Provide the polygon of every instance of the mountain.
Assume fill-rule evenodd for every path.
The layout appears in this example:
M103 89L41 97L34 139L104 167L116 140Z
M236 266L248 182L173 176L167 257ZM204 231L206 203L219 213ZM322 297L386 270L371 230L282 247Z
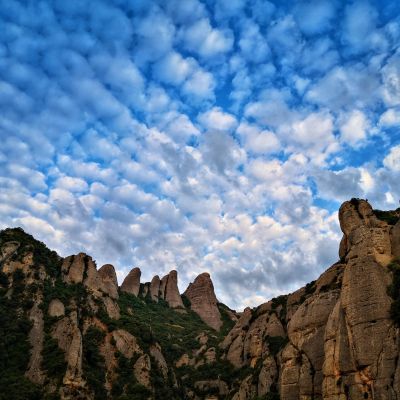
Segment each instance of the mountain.
M400 336L400 209L393 211L374 210L366 200L353 199L340 206L339 218L343 236L339 251L339 261L326 270L318 279L293 293L273 299L253 309L248 308L239 314L217 301L210 275L206 273L200 274L181 296L178 290L176 270L160 279L157 275L149 282L141 283L141 269L133 268L119 288L113 265L107 264L98 269L91 257L83 253L62 258L19 228L7 229L0 232L0 387L0 399L115 399L122 400L160 399L304 400L313 399L341 400L346 399L400 399Z

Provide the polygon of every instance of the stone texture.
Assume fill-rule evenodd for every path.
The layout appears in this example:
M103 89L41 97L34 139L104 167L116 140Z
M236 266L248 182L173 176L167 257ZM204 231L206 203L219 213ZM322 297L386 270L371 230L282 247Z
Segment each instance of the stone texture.
M63 303L58 299L54 299L49 303L48 313L50 317L57 317L64 316L65 314L65 308Z
M116 299L118 299L118 284L117 277L114 266L110 264L104 264L98 271L98 273L103 283L103 288L104 292L108 294L111 298Z
M140 269L136 267L137 268L133 268L125 278L121 286L121 290L124 292L132 294L136 296L138 296L140 289L140 283L141 271Z
M136 378L139 383L147 388L151 388L150 374L151 368L150 358L147 354L143 354L145 355L140 356L134 365L134 374Z
M206 393L211 391L217 391L219 396L223 398L228 395L229 391L228 385L223 381L219 379L215 379L217 380L212 380L196 381L194 385L197 390L201 392Z
M152 279L151 283L150 284L150 291L151 299L156 302L158 302L159 297L160 285L160 279L158 275L155 275Z
M204 322L215 330L219 331L222 325L221 316L217 304L218 302L214 291L214 287L209 274L207 273L202 273L190 284L184 294L191 302L191 309L199 315Z
M63 280L67 283L75 283L73 284L81 283L96 296L101 297L101 291L104 291L102 279L100 277L96 268L96 265L90 256L83 253L78 254L69 256L64 259L62 264Z
M165 289L163 289L164 298L168 303L171 308L177 308L179 307L184 308L184 306L178 289L177 278L177 270L172 270L169 274L162 278L160 287L165 285ZM160 288L160 298L162 293L162 291Z
M69 393L76 393L77 388L85 388L86 384L82 375L82 335L78 325L77 311L72 311L69 316L65 317L56 323L52 331L52 336L57 340L59 348L64 351L67 364L67 369L63 381L65 389L63 397L65 398L69 398Z
M5 243L1 246L0 253L0 262L2 262L4 261L17 251L20 245L20 243L15 241L10 241Z
M42 354L44 335L44 326L43 313L39 306L37 300L33 306L29 313L29 318L32 323L32 327L29 334L29 341L31 345L31 351L28 369L25 374L28 379L35 383L40 385L44 383L45 375L41 368L42 358L41 352Z
M168 366L166 361L161 351L161 346L157 343L155 344L150 346L150 354L155 360L158 368L161 372L165 380L168 376Z
M112 336L115 342L115 346L117 350L123 354L126 358L131 359L133 355L137 353L142 354L142 351L139 346L135 337L128 332L122 329L112 331Z
M391 233L392 251L394 258L400 258L400 219L394 226L392 229Z

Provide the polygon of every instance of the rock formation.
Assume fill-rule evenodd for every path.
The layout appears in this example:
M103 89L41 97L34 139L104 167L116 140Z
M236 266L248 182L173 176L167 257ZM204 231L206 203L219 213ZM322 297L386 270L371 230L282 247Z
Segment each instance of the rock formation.
M157 276L140 288L140 270L136 268L130 272L120 289L140 297L136 299L119 296L114 267L105 264L98 272L91 257L83 253L62 259L19 228L0 231L0 356L3 367L0 388L11 398L37 398L58 397L62 400L106 398L115 399L119 398L211 400L233 399L238 400L271 399L298 400L357 400L368 399L385 400L400 399L400 260L400 210L387 212L375 210L365 200L353 199L340 206L339 218L343 236L339 249L339 260L314 281L288 295L280 296L252 309L246 308L234 323L235 313L217 302L210 276L206 273L199 275L184 293L192 308L202 319L185 310L177 285L177 271L172 271L161 279Z
M98 273L103 282L103 286L105 293L107 293L111 298L116 299L118 298L118 284L117 277L114 266L110 264L104 264L98 271Z
M218 302L214 291L214 287L209 274L207 273L202 273L190 284L184 294L190 301L192 310L198 314L203 321L216 330L219 331L222 325L221 316L217 304Z
M125 278L121 286L121 290L124 292L132 294L136 296L140 295L139 294L140 288L140 283L141 271L140 269L136 267L137 268L133 268Z
M160 287L160 279L158 275L154 276L150 284L150 291L151 299L154 301L158 302Z
M177 270L172 270L169 274L163 277L160 284L160 297L166 300L171 308L184 308L181 296L179 292L177 281Z

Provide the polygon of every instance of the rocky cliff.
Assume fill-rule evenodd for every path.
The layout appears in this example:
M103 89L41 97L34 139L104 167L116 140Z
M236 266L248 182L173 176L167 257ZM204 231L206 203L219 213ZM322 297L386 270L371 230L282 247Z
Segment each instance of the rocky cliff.
M140 283L141 271L137 268L133 269L119 288L114 267L108 264L98 269L91 257L83 253L62 258L19 228L0 231L0 387L0 399L180 399L287 400L326 399L331 400L354 399L400 399L399 335L400 313L400 210L383 212L373 209L366 200L353 199L340 206L339 218L343 236L339 251L339 261L325 271L317 280L294 292L238 314L217 301L209 273L199 275L181 297L178 288L177 271L172 271L161 279L156 275L151 282Z

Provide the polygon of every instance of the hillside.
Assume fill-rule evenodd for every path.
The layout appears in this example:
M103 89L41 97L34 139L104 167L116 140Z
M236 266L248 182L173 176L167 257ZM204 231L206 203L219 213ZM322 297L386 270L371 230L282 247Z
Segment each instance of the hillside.
M326 270L317 280L294 292L238 314L217 301L209 273L200 274L181 296L178 290L176 270L160 279L157 275L149 282L141 283L141 270L133 268L119 288L113 266L108 264L98 269L91 257L83 253L62 258L19 228L7 229L0 232L0 387L0 399L160 399L304 400L309 399L400 399L399 332L400 312L400 211L374 211L366 200L353 199L340 206L339 218L343 236L339 251L339 261Z

